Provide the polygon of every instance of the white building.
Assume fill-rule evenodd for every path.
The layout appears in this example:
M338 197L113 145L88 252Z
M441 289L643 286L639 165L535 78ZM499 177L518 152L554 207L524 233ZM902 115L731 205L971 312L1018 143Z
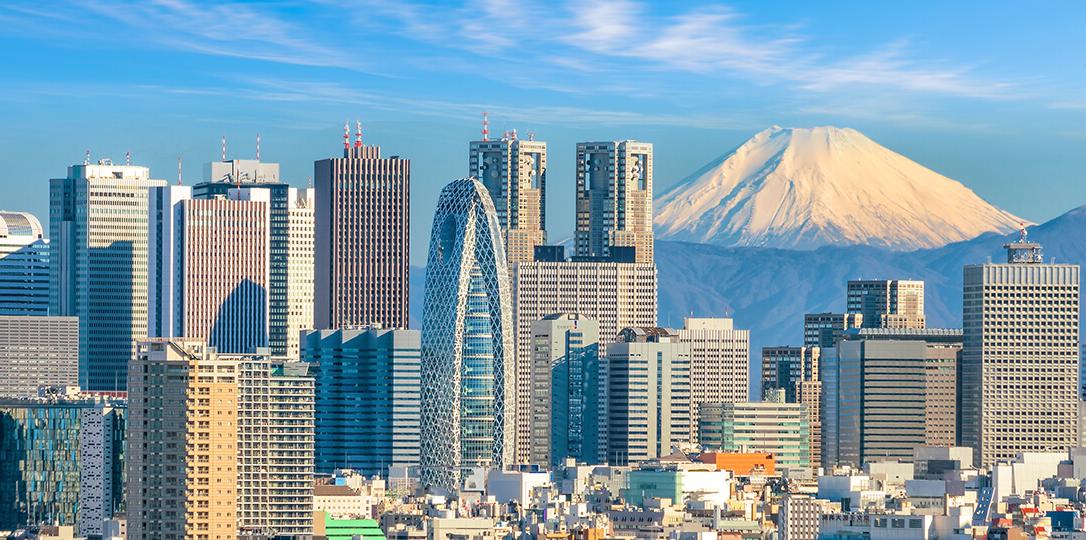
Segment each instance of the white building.
M49 242L44 238L42 226L37 218L31 214L23 212L12 212L0 210L0 315L22 315L43 316L49 314Z
M293 359L300 359L300 336L302 330L314 328L314 219L314 189L301 189L289 188L288 193L288 218L286 280L286 307L287 313L285 334L286 344L286 357ZM276 332L276 320L273 316L271 323L271 332L274 338ZM272 311L275 311L275 294L272 294ZM273 265L273 291L275 282L274 263ZM275 238L275 229L273 225L273 242Z
M75 317L26 316L0 315L0 397L29 397L37 395L39 386L78 386L79 320Z
M1007 263L968 265L964 269L963 323L964 337L961 391L961 445L975 448L975 465L989 466L999 461L1013 459L1019 452L1065 452L1079 444L1079 292L1080 269L1076 264L1044 264L1040 245L1027 241L1024 229L1020 240L1005 245L1008 255Z
M805 495L795 494L788 494L782 498L779 512L778 527L780 540L817 540L819 534L823 502Z
M528 461L531 445L531 398L530 385L526 383L531 377L530 347L532 323L557 313L575 313L598 322L601 357L607 345L616 341L619 331L625 328L655 326L657 317L657 273L655 265L606 261L566 261L564 255L555 260L514 264L514 319L516 327L517 427L517 455L520 462ZM600 398L601 402L606 400L606 388L602 388ZM601 375L601 381L606 377L605 370Z
M690 383L690 344L680 342L672 330L654 327L625 329L620 333L619 342L607 346L608 379L607 403L608 439L607 462L619 465L642 462L670 454L673 447L690 445L693 439L691 418Z
M50 296L50 314L80 317L80 387L86 390L125 390L127 364L134 358L136 341L147 336L147 256L148 188L166 185L163 180L151 180L147 167L114 165L108 159L97 163L70 166L66 178L50 180L50 283L54 284Z
M503 470L494 469L489 471L486 480L486 494L492 497L500 504L515 502L519 504L522 509L531 507L533 495L538 489L551 485L550 473L545 470L541 471Z
M749 401L749 330L735 329L731 318L691 318L684 318L684 327L677 331L679 341L689 345L691 358L691 383L692 425L697 427L698 407L701 403L737 403Z

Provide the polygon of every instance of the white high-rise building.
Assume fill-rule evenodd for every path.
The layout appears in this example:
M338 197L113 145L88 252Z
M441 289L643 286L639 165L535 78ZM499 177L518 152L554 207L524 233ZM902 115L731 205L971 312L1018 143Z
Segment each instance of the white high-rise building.
M608 463L619 465L641 462L669 455L675 446L690 446L695 436L693 432L696 428L691 422L691 364L690 345L679 341L673 330L650 327L646 328L627 328L622 331L618 342L607 346L607 411Z
M125 390L127 364L134 358L136 342L147 335L147 289L148 189L166 184L163 180L152 180L146 167L113 164L107 159L98 163L69 166L67 177L50 180L50 314L80 317L80 386L87 390Z
M1020 240L1004 245L1008 253L1007 263L964 266L963 311L964 335L961 392L961 445L973 447L977 466L989 466L998 461L1013 459L1019 452L1063 452L1078 445L1078 404L1080 269L1076 264L1052 264L1043 262L1040 244L1027 241L1024 229Z
M287 312L286 327L286 357L293 359L300 359L300 337L303 330L313 328L314 318L314 189L289 189L288 206L287 278L286 297ZM275 325L276 321L272 319L271 335L276 336Z
M516 326L517 378L517 462L528 462L531 448L531 398L530 385L525 382L531 380L531 329L533 322L555 313L576 313L597 322L600 351L604 351L607 345L616 341L620 330L631 327L651 327L657 324L657 271L652 263L613 262L605 260L589 261L566 261L562 259L518 264L514 268L514 318ZM605 400L606 386L601 384L601 400Z
M166 186L151 189L150 198L151 223L148 228L150 285L148 296L150 307L148 334L157 337L182 337L204 340L222 353L253 353L258 348L269 346L270 276L270 191L263 188L231 189L226 196L216 195L208 199L193 199L186 186Z
M22 315L43 316L49 314L49 247L39 220L31 214L23 212L12 212L0 210L0 315Z
M691 318L684 318L684 328L677 331L679 341L690 346L691 370L692 425L697 425L698 405L702 403L739 403L749 401L749 331L735 329L731 318Z

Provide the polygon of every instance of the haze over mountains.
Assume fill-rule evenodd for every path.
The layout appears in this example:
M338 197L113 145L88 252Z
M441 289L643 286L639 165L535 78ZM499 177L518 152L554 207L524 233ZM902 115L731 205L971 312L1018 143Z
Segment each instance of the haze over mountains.
M876 143L856 130L836 127L784 128L775 126L761 132L657 196L655 215L656 238L731 246L813 249L826 245L866 245L902 250L937 247L990 232L1004 233L1017 229L1021 219L984 201L964 185L928 169Z

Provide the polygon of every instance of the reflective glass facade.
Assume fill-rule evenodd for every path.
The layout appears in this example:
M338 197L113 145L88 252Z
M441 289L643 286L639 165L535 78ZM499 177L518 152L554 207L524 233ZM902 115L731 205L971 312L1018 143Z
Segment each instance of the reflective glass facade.
M425 483L449 489L458 489L463 472L471 467L499 467L512 462L514 429L513 388L513 331L509 275L500 228L494 206L483 184L473 178L453 181L443 189L434 218L427 269L422 340L422 390L421 447L422 471Z

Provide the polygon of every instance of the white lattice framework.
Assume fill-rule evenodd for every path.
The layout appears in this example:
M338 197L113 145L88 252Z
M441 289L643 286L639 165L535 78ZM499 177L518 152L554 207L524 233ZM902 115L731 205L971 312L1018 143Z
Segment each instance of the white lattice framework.
M422 338L422 385L421 456L423 481L430 485L454 491L459 489L463 471L475 467L500 467L513 462L515 406L514 379L514 340L509 272L495 207L483 184L474 179L461 179L450 183L442 190L434 217L427 267Z

